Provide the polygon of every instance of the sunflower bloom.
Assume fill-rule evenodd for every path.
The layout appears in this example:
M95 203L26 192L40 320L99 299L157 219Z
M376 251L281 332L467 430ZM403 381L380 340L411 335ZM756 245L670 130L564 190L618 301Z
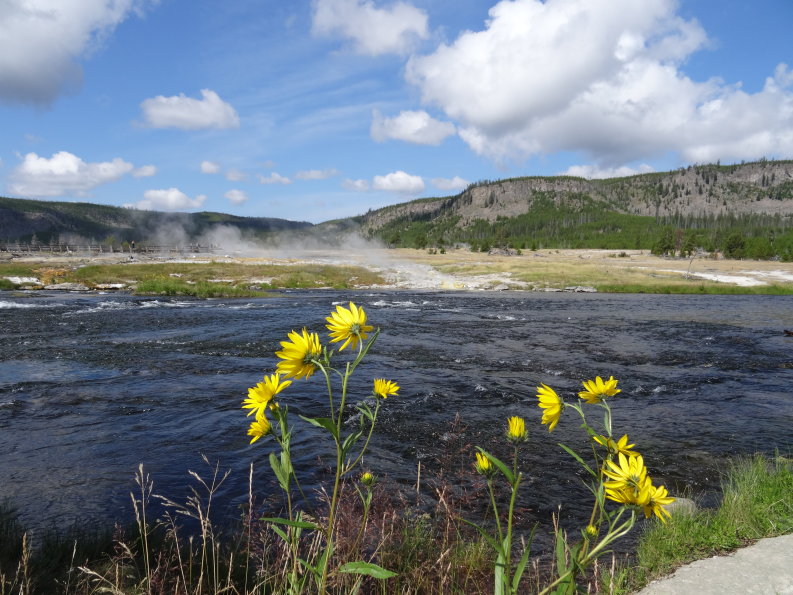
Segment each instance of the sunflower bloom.
M275 396L291 384L290 380L280 381L280 373L276 373L269 376L264 377L263 382L259 382L256 386L248 389L248 397L243 402L243 409L250 409L248 415L254 414L258 415L263 414L268 407L272 408L274 404L273 400Z
M595 380L587 380L582 383L586 390L578 393L579 397L589 404L595 404L601 402L604 398L613 396L622 391L616 388L618 381L611 376L608 381L603 381L599 375Z
M491 475L495 470L489 458L480 452L476 452L475 455L476 459L474 465L478 473L487 476Z
M272 429L270 422L263 413L257 413L255 421L252 422L247 432L247 435L252 437L250 444L252 444L260 438L269 434Z
M553 389L544 384L537 388L538 393L536 395L539 400L538 406L544 410L541 424L549 424L549 432L553 430L557 424L564 408L564 402Z
M374 379L373 386L373 393L376 397L380 397L384 399L390 396L396 396L400 387L395 382L384 379Z
M654 514L664 523L666 523L666 519L671 517L670 513L663 507L674 502L675 498L668 496L668 492L664 486L655 487L651 485L649 487L647 500L642 504L645 516L647 518Z
M345 341L338 350L341 351L350 345L353 349L358 346L359 341L365 341L367 338L367 333L373 331L373 326L366 324L367 318L363 308L358 307L350 301L349 309L337 304L336 311L325 319L328 322L327 327L330 331L331 343Z
M627 457L622 453L618 453L619 464L607 459L601 473L612 480L603 483L607 490L618 491L634 491L638 493L650 482L647 476L647 470L645 466L641 455Z
M288 335L289 341L280 342L283 349L274 354L283 360L277 364L277 372L284 374L286 378L309 378L314 372L317 366L312 362L321 356L322 350L319 340L319 336L315 333L309 333L304 327L301 334L292 330Z
M508 425L506 434L507 440L515 444L527 441L527 432L525 428L525 423L524 419L516 416L508 418Z
M628 444L628 436L626 434L616 441L609 437L600 435L596 436L593 436L593 440L605 448L609 454L615 456L621 453L628 457L640 455L637 451L631 449L636 445L632 444Z

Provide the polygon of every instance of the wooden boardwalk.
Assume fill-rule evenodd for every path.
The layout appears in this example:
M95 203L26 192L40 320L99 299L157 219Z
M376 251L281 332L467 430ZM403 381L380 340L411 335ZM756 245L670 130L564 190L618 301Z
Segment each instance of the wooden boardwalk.
M128 244L118 245L96 244L36 244L13 242L0 242L0 252L8 252L20 254L48 253L53 254L85 253L100 254L114 254L123 253L134 254L138 253L147 254L174 254L197 253L211 253L218 249L218 246L204 246L197 244L192 244L183 246L175 245Z

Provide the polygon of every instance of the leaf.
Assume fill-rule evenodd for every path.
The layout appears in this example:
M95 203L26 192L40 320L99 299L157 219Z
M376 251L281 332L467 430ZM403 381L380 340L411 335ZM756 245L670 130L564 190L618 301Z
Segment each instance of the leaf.
M523 553L514 571L512 583L512 592L517 594L520 580L528 561L530 553L531 545L533 541L534 534L538 525L535 524L530 534Z
M484 455L503 473L507 480L510 485L514 485L515 477L513 473L508 469L506 465L497 458L486 451L480 447L476 448Z
M322 528L315 524L305 521L295 521L288 519L284 518L272 517L262 517L260 520L271 523L300 528L316 530L320 530Z
M563 449L582 465L584 469L594 477L597 478L598 476L587 464L580 456L571 449L562 443L557 444Z
M474 523L463 518L462 521L471 526L475 528L480 534L484 538L497 554L501 554L500 544L492 537L482 528L478 525Z
M310 418L299 415L302 419L317 427L323 428L330 432L336 441L337 443L339 439L338 429L332 419L328 418Z
M339 572L366 575L371 576L377 579L387 579L398 575L396 573L383 568L375 564L361 561L345 563L338 570Z
M342 446L342 451L343 457L350 450L362 435L362 431L356 431L347 436Z
M502 551L500 552L495 563L494 576L494 595L504 595L505 591L505 559Z
M278 480L280 486L284 491L288 491L289 488L288 483L288 477L285 473L274 452L269 454L269 461L275 475Z

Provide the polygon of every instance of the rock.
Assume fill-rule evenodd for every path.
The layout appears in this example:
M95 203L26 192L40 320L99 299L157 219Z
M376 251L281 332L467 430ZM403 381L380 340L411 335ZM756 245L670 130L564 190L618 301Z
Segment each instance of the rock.
M676 497L675 501L670 504L665 506L665 509L672 515L693 515L697 510L697 506L695 502L688 498L680 497Z
M499 284L491 288L495 291L504 291L509 290L509 286L505 284Z
M17 285L41 285L41 282L38 278L34 277L7 276L6 276L4 278Z
M579 293L577 292L594 293L598 291L595 288L587 286L572 286L564 288L564 291L569 292L574 292Z
M74 291L88 291L91 289L85 285L78 283L69 283L64 283L49 285L45 286L44 289L49 290Z
M127 287L127 285L123 283L102 283L94 285L94 289L105 290L116 290L123 289Z

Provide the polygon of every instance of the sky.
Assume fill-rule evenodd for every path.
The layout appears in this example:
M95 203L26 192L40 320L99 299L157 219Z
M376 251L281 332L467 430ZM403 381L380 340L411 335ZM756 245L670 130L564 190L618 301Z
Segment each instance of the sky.
M667 170L691 164L793 157L793 0L289 0L0 0L0 195L30 199L87 202L159 211L208 211L318 223L417 198L455 195L472 182L522 176L566 174L594 178Z

